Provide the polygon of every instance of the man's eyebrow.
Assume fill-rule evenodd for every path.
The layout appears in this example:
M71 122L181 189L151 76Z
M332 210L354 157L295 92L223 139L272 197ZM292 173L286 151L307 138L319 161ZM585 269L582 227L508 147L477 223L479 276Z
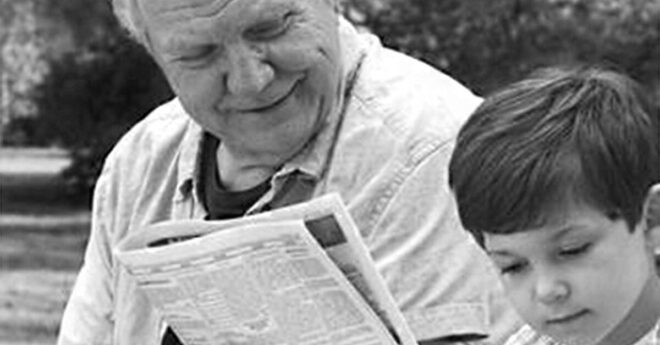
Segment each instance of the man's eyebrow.
M267 2L252 13L253 21L258 21L271 19L272 17L281 15L287 12L299 12L298 6L294 3L271 3Z
M187 2L181 3L176 3L169 6L165 6L164 9L167 12L176 12L189 10L193 10L193 11L201 5L208 5L209 7L208 11L213 12L211 13L216 14L220 12L232 2L235 0L217 0L213 1L209 4L208 0L188 0Z
M184 34L174 34L176 35L171 35L163 42L162 47L166 52L174 52L187 49L206 42L198 36L194 35Z
M163 49L166 53L179 51L187 48L192 45L190 41L184 38L178 36L172 35L165 40L161 45Z

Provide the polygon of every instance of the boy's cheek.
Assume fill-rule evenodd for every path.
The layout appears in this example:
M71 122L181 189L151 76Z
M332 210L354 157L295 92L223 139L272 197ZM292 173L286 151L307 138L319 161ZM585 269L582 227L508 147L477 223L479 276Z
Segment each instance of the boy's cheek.
M504 290L506 296L513 306L517 313L525 319L529 323L533 323L534 318L534 314L532 306L532 302L530 299L531 294L527 292L522 282L513 280L501 275L500 274L500 279L502 283Z

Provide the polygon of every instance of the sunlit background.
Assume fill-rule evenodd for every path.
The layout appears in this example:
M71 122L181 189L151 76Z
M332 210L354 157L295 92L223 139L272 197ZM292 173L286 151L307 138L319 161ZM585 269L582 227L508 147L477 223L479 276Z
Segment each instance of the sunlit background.
M89 197L104 156L122 134L153 107L171 96L171 92L154 65L142 49L127 38L112 17L108 0L0 0L0 345L54 344L62 311L76 273L81 263L89 225ZM384 44L420 58L460 80L482 96L504 83L520 78L536 67L559 63L600 63L620 69L640 81L660 106L660 0L346 0L344 10L349 19L380 36Z

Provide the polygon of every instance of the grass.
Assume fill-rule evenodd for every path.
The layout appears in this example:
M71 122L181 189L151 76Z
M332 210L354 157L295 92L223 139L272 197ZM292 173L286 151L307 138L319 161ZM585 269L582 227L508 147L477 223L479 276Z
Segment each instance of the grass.
M68 196L66 187L57 174L69 162L62 152L54 150L4 149L0 150L0 345L51 345L55 343L62 312L77 272L80 267L89 229L89 209L87 205Z

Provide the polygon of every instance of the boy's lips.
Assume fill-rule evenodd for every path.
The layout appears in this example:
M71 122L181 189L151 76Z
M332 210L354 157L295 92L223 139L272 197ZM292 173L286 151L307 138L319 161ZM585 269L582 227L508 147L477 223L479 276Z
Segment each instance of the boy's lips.
M548 318L545 323L552 326L559 326L563 325L568 324L579 319L589 313L589 311L585 309L572 313L570 313L559 316Z

